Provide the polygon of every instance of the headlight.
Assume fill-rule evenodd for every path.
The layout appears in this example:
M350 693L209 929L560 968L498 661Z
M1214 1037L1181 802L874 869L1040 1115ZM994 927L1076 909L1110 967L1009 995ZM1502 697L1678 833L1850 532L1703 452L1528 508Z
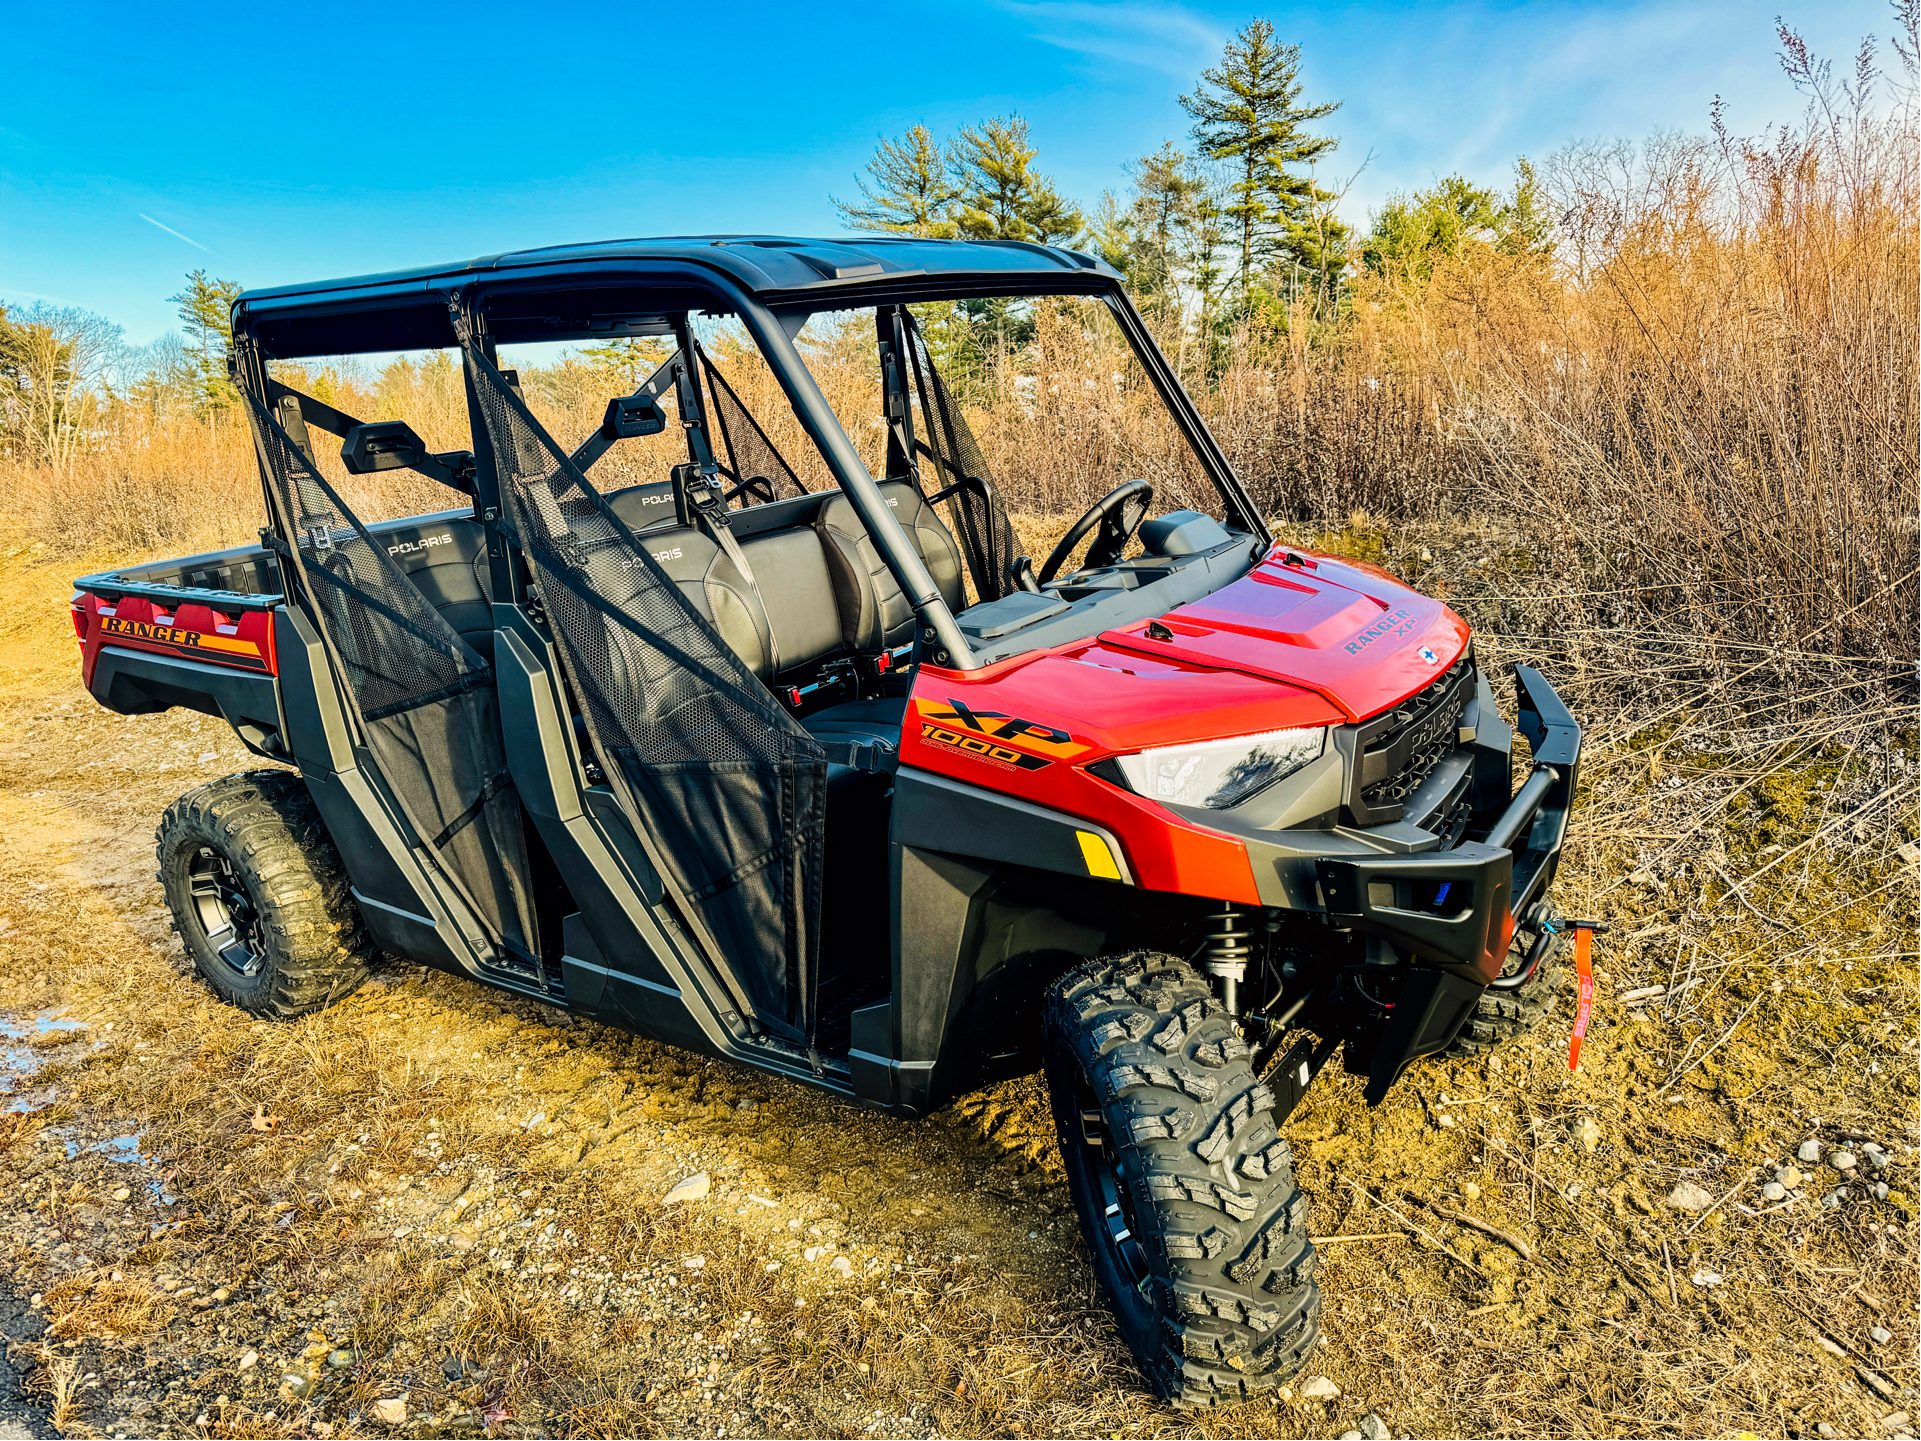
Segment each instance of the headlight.
M1308 727L1245 735L1191 745L1152 749L1114 758L1131 789L1142 796L1172 804L1223 809L1237 805L1322 756L1327 732L1324 727Z

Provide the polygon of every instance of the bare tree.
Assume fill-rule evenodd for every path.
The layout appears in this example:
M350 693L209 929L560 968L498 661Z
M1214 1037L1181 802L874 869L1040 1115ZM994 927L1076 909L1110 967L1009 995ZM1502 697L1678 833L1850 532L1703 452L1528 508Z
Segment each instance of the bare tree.
M99 421L104 382L121 349L121 329L104 318L76 308L59 308L40 302L11 316L0 308L0 420L10 445L58 471L66 469Z

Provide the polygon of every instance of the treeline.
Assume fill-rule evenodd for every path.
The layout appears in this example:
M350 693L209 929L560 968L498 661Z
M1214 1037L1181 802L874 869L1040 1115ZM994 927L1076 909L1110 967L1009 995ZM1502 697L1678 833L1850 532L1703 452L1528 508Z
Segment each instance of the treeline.
M211 279L203 269L188 274L182 291L168 298L184 324L182 332L146 346L128 346L121 327L89 311L40 303L12 310L0 301L0 456L63 471L86 449L110 442L120 424L135 413L157 421L189 416L205 419L224 411L239 398L226 375L231 337L230 306L243 287L236 282Z
M851 228L941 238L1001 239L1071 246L1097 255L1124 274L1144 311L1182 318L1200 337L1219 337L1239 325L1285 326L1301 318L1336 319L1360 277L1427 278L1437 259L1483 244L1505 254L1547 258L1555 248L1548 196L1534 166L1522 158L1506 189L1451 176L1428 190L1392 197L1362 231L1338 213L1358 169L1343 181L1329 177L1339 139L1318 129L1342 102L1304 97L1300 47L1279 41L1271 21L1255 20L1235 36L1179 103L1193 123L1184 145L1173 140L1129 163L1125 197L1106 191L1092 207L1072 203L1040 168L1028 123L1017 115L987 119L944 142L923 125L881 142L858 182L859 200L830 199Z

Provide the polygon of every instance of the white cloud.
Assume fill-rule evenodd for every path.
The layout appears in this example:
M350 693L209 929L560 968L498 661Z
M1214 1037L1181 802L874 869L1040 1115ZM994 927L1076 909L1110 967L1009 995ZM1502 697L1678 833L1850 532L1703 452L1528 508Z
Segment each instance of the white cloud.
M1218 61L1228 34L1217 23L1180 6L1130 3L1103 4L1084 0L1001 0L1000 11L1030 24L1035 40L1093 58L1110 60L1174 76L1190 84L1202 68Z

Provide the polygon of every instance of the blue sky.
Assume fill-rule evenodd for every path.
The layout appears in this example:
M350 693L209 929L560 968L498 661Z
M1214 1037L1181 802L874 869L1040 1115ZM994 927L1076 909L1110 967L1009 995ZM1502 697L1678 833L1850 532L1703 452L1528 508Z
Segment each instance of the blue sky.
M1269 6L1039 0L842 7L779 4L436 4L350 0L302 13L214 0L189 6L17 0L9 30L8 102L0 113L0 299L76 305L107 315L143 343L175 324L165 300L191 267L256 285L370 272L543 244L634 235L742 230L826 234L841 230L828 193L848 196L877 139L923 121L941 132L1010 109L1029 117L1045 169L1077 200L1125 187L1124 162L1186 133L1177 99L1235 30L1258 13L1303 50L1307 98L1345 101L1326 126L1342 140L1329 172L1343 178L1371 154L1345 209L1357 223L1391 191L1425 185L1452 171L1503 182L1517 153L1543 154L1576 137L1639 137L1659 128L1701 130L1712 95L1725 95L1737 131L1793 118L1801 107L1776 66L1772 18L1779 11L1842 69L1862 35L1892 29L1882 0Z

